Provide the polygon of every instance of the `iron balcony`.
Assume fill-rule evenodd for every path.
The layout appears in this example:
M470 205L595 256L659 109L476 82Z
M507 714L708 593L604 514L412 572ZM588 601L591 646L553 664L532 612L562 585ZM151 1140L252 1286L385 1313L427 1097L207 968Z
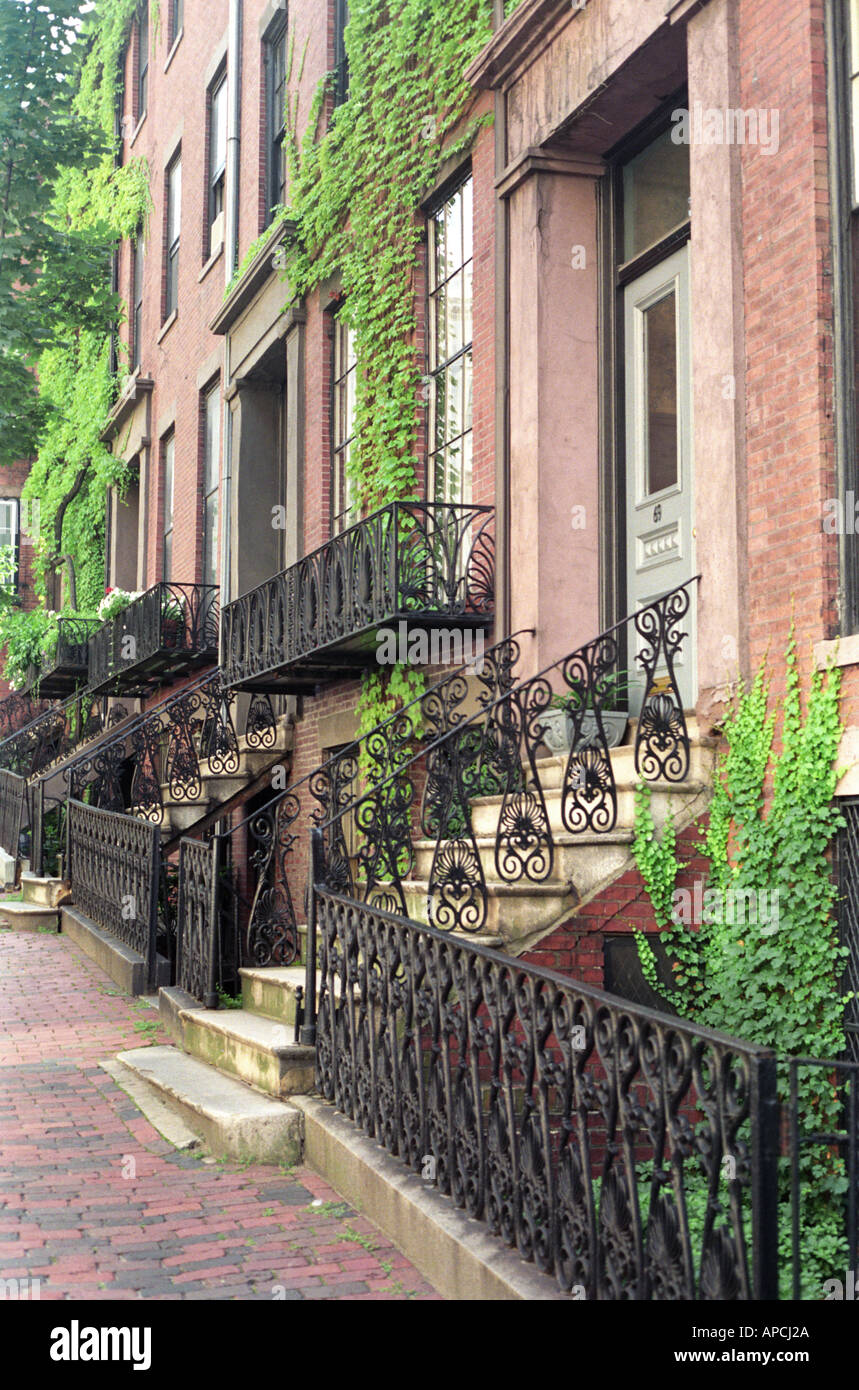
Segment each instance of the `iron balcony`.
M54 650L45 657L38 683L41 696L52 699L63 699L81 685L86 684L88 675L89 639L100 627L97 619L59 618L57 640Z
M156 584L98 629L89 639L89 688L93 691L108 690L143 695L153 688L218 660L218 586L170 583Z
M405 622L409 629L484 629L490 627L494 611L494 511L491 507L420 502L394 503L373 513L287 569L223 608L223 647L227 685L270 693L300 693L315 689L322 682L352 674L375 663L378 631Z

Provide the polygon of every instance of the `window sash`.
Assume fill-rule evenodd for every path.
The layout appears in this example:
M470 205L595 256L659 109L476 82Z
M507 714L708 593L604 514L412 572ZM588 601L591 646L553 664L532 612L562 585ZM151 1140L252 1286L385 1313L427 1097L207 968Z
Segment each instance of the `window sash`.
M183 27L183 0L171 0L170 11L170 28L169 41L171 45L174 43Z
M472 492L473 361L473 183L470 173L429 218L429 371L430 385L428 442L429 460L428 494L437 502L469 504Z
M334 104L335 108L347 101L349 93L349 65L345 45L345 30L349 22L349 9L348 0L335 0L335 57L334 80Z
M148 0L145 0L138 22L138 66L137 119L141 120L147 111L148 91L149 45L149 27Z
M133 251L133 307L132 330L132 367L140 366L141 358L143 283L144 255L145 251L142 230L138 235Z
M355 405L357 378L357 361L354 329L337 316L334 325L333 400L332 532L335 536L339 534L353 522L356 499L354 482L349 471L355 435Z
M178 298L178 264L180 241L181 217L181 159L176 159L168 170L167 209L167 239L166 296L166 318L177 308Z
M172 577L172 560L174 517L175 475L175 434L171 434L164 442L164 512L162 578L167 583Z
M203 487L203 566L202 583L207 584L218 584L218 536L220 469L220 384L207 393L204 404L205 417Z
M266 212L267 222L271 220L272 209L285 201L286 179L285 118L287 29L285 25L267 44L268 76L267 128L268 188L269 207Z
M0 566L0 587L8 592L15 592L18 586L19 572L18 554L19 534L19 499L0 499L0 547L12 549L11 567L7 572L4 566Z

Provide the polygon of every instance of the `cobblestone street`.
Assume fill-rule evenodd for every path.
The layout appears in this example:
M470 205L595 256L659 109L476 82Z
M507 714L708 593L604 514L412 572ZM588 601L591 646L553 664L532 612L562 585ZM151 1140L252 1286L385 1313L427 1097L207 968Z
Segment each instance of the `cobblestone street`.
M40 1279L40 1299L432 1299L438 1297L415 1269L368 1220L356 1213L326 1182L304 1167L280 1168L181 1154L164 1140L99 1064L124 1049L168 1041L152 1007L124 996L98 968L63 937L0 931L0 1279Z

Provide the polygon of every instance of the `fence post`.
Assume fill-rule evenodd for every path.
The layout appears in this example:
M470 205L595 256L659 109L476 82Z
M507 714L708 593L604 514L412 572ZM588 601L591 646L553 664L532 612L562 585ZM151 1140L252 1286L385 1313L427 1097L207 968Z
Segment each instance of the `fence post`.
M152 825L151 830L151 846L150 891L149 914L147 937L147 971L148 991L153 993L156 983L157 939L158 903L160 880L160 863L161 857L160 834L158 826Z
M211 846L211 886L209 910L209 930L210 950L208 980L208 992L204 1001L206 1009L215 1009L218 1003L217 988L220 933L220 873L222 858L221 836L214 834Z
M31 870L37 877L42 877L44 869L44 807L45 803L44 782L40 778L33 788L33 799L31 821Z
M72 815L72 798L70 789L66 799L65 844L64 880L70 884L72 880L72 860L71 853L72 835L71 831Z
M304 1023L301 1029L300 1042L307 1046L316 1046L316 976L317 970L316 951L316 888L321 879L323 856L323 840L321 827L315 827L311 830L310 863L306 949L306 980L304 1010Z
M777 1060L775 1055L763 1055L752 1060L750 1105L751 1141L752 1256L753 1262L752 1291L754 1301L773 1301L779 1298L778 1258L779 1216L778 1187L778 1166L780 1142L780 1108L777 1091Z

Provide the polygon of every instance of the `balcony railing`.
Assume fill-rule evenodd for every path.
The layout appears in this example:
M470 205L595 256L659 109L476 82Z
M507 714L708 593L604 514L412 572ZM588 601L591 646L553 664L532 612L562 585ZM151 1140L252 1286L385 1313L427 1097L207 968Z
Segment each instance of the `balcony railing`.
M34 697L28 690L27 692L13 692L0 701L0 744L11 738L45 712L47 706L45 701Z
M228 684L264 691L297 693L314 687L320 680L373 663L378 629L404 620L411 628L488 628L494 612L494 511L491 507L450 505L427 502L397 502L373 514L224 609L224 652Z
M168 677L176 677L218 659L218 587L209 585L158 583L104 625L89 639L89 676L91 689L121 691L142 695Z
M57 639L54 650L45 657L39 680L39 692L47 698L61 698L70 693L78 686L86 683L88 671L88 645L90 637L97 631L100 625L97 619L75 618L59 618Z

